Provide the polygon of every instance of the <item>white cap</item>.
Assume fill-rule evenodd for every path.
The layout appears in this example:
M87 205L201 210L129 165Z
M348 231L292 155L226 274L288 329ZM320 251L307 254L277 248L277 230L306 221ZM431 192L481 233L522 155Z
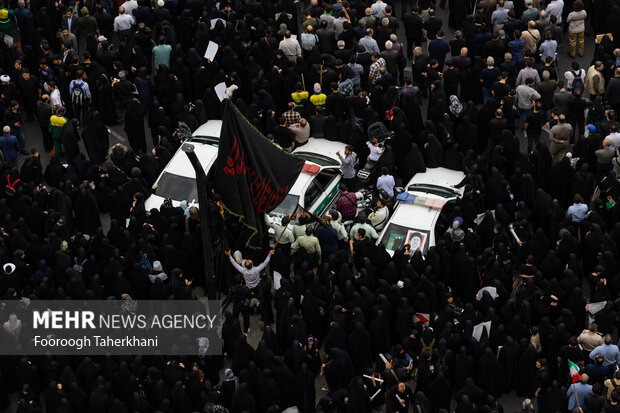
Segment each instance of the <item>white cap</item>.
M103 42L107 40L107 38L105 36L101 35L96 39L100 42Z
M165 3L164 0L158 0L157 4L159 8L160 7L164 7Z
M10 82L10 76L6 75L2 75L1 77L0 75L0 81L5 82Z
M571 158L572 158L572 153L571 152L567 152L566 155L566 157Z

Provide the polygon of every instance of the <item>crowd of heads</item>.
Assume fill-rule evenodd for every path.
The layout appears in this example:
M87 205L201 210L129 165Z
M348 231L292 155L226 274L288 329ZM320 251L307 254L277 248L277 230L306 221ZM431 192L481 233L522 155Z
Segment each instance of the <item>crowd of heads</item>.
M459 413L503 411L497 398L512 392L525 399L522 409L561 412L575 408L571 387L589 413L618 411L620 376L612 370L620 355L612 339L619 303L620 208L619 161L620 50L616 49L619 9L613 1L538 4L537 0L461 2L449 0L447 22L440 17L447 2L321 1L196 0L48 2L0 3L0 115L3 121L0 208L0 291L3 300L102 299L195 299L205 286L201 231L211 232L219 292L227 297L222 334L223 356L0 357L0 408L17 399L19 412L79 412L277 412L296 405L300 412L369 412L384 405L388 412L446 413L455 405ZM160 208L146 211L145 204L159 175L181 144L203 123L223 116L222 98L230 99L257 129L289 153L312 137L344 142L341 160L354 156L360 169L369 159L376 171L369 182L360 182L345 167L339 195L356 201L356 190L376 190L378 201L369 213L336 207L323 218L300 213L283 219L278 231L291 231L271 254L269 265L251 289L245 284L269 250L246 249L248 230L224 210L221 197L211 193L209 229L185 199L177 208L168 198ZM395 206L395 182L406 184L416 174L440 167L463 171L466 177L454 187L463 190L447 213L447 224L424 255L417 245L405 244L391 255L376 240ZM559 72L558 54L583 55L586 23L599 35L584 49L593 56L589 65ZM2 314L0 340L20 341L16 314ZM379 121L393 134L387 142L370 139L368 129ZM121 123L126 143L110 145L109 127ZM569 360L583 373L573 388ZM211 41L218 45L216 56L204 57ZM229 249L238 265L239 271L224 258ZM356 219L351 228L340 223L343 216ZM49 164L41 165L42 151L50 153ZM248 331L252 319L261 331Z

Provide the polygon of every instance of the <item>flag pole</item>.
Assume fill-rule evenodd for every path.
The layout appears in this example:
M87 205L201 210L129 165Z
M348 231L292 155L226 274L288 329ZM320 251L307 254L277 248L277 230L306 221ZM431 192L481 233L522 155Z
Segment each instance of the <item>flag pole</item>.
M576 398L577 407L580 408L580 406L578 397L576 389L575 382L573 381L572 383L574 392L575 400ZM572 379L571 380L572 382Z
M284 229L278 238L275 244L274 245L273 249L275 252L275 250L279 243L282 237L286 231L290 222L290 219L289 222L285 225ZM299 204L297 204L297 205L292 215L291 216L291 220L295 216L297 211L299 207Z
M194 145L187 143L182 145L182 149L189 159L195 171L199 206L200 221L202 248L202 252L204 263L204 272L206 284L206 292L209 300L216 300L217 286L216 273L214 267L212 246L211 239L211 226L209 212L209 204L210 200L209 196L207 176L194 150Z

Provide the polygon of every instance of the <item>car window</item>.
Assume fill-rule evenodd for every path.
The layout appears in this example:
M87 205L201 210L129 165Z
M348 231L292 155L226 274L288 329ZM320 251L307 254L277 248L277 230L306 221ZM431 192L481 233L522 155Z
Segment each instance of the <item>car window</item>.
M407 191L422 192L432 194L446 198L450 198L455 196L459 192L449 188L442 187L437 185L429 184L416 184L408 185Z
M321 166L338 166L338 162L336 160L320 154L299 151L301 152L293 152L293 156L300 158L306 161L309 161Z
M195 202L198 200L196 182L194 178L181 176L164 171L159 180L155 192L155 194L164 198L170 198L175 201L180 201L187 200L190 202Z
M324 191L323 187L320 185L316 179L313 179L309 186L308 186L304 195L304 204L305 208L309 208L317 201L320 196Z
M315 179L315 180L319 182L320 185L324 190L328 188L331 183L335 178L337 175L337 170L333 169L324 169L319 173Z
M292 215L297 207L299 200L299 196L290 194L288 194L284 199L271 213L272 215L279 216Z

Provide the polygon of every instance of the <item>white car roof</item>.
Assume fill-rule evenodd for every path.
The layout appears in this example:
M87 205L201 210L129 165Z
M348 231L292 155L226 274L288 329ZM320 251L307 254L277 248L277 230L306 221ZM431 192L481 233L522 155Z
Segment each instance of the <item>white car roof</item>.
M440 214L441 210L427 207L425 206L400 202L392 215L388 224L392 223L413 228L429 230L434 227L438 215Z
M194 145L195 152L205 171L207 173L217 159L218 147L203 143L199 140L192 138L209 137L219 139L222 125L222 120L209 120L195 130L190 139L186 142ZM195 178L195 174L192 166L186 154L179 148L163 171L185 177L190 177Z
M464 172L441 167L436 168L429 168L423 173L418 173L414 175L408 183L407 186L414 184L431 184L440 186L448 189L451 185L455 185L462 181L465 176Z
M219 139L221 132L222 124L222 120L209 120L204 124L200 126L193 132L192 136L197 137L214 137Z
M309 138L308 142L302 146L293 150L292 154L306 153L317 154L329 158L333 161L334 165L340 165L341 163L335 152L340 152L343 156L346 145L345 143L319 138Z
M185 177L195 178L195 173L190 161L186 154L179 148L170 161L163 170L166 172ZM215 162L217 158L218 148L214 146L193 141L187 142L194 145L194 150L206 173Z
M409 226L421 229L433 229L437 218L441 211L441 209L430 208L424 205L413 204L400 201L390 220L398 225ZM413 178L408 182L407 187L413 184L430 184L439 186L450 189L450 185L455 185L462 181L465 175L462 171L457 171L444 168L429 168L426 172L415 174ZM415 191L406 191L425 198L443 200L447 199L438 195Z
M437 220L441 212L441 208L432 208L423 204L403 202L399 201L387 225L377 241L377 243L381 243L384 237L390 236L385 231L392 224L400 225L407 228L428 231L429 240L426 241L428 247L434 245L434 231ZM413 184L427 184L434 185L453 190L449 185L455 185L462 181L465 175L462 171L457 171L444 168L429 168L426 172L417 174L410 180L405 189ZM437 200L443 202L450 199L432 193L413 191L406 191L417 196L418 201L425 199ZM463 189L457 190L462 196ZM394 251L388 250L388 253L393 254Z

